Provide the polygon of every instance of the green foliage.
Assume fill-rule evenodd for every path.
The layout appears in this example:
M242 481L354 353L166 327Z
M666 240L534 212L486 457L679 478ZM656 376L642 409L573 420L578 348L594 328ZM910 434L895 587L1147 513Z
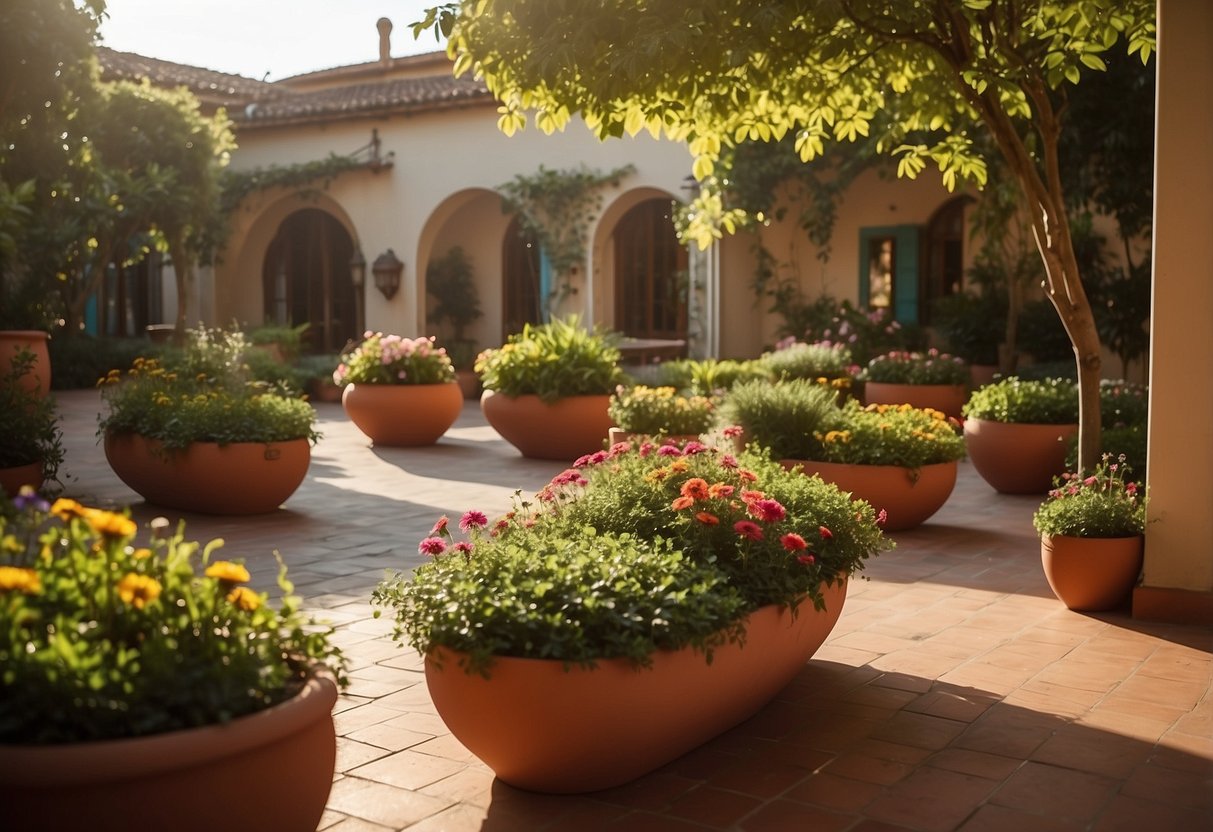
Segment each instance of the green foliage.
M1138 474L1139 481L1145 482L1147 469L1148 411L1148 392L1145 386L1122 381L1106 380L1101 385L1101 409L1104 416L1101 438L1101 453L1115 458L1120 457ZM1066 462L1068 470L1077 470L1077 449L1075 444L1069 449Z
M931 348L924 353L916 352L895 351L873 358L862 373L862 380L883 383L931 385L967 385L970 380L969 366L962 359Z
M769 380L770 375L767 369L754 360L710 359L680 359L664 362L659 366L658 378L661 384L702 396L713 396L729 389L739 383L752 380Z
M376 332L370 335L352 351L342 355L340 364L333 375L334 382L340 385L351 384L439 384L455 381L454 368L444 348L434 347L434 337L420 337L413 339Z
M61 330L47 343L52 367L52 383L55 389L79 389L95 387L98 380L114 369L124 372L132 367L135 359L142 356L155 357L160 350L143 338L98 338L83 333L71 334Z
M99 432L133 433L161 441L167 450L181 449L194 442L276 442L305 438L314 442L320 437L314 428L316 416L313 406L288 392L254 379L244 356L248 346L241 332L202 328L191 330L184 351L166 353L163 360L138 358L125 376L115 368L100 383L107 411L99 418Z
M800 318L802 329L797 338L806 342L845 346L850 352L854 361L861 366L877 355L894 350L918 349L925 346L925 339L917 327L903 326L899 321L893 320L887 309L862 310L847 300L838 301L824 294L803 312Z
M304 616L282 565L277 580L283 597L276 611L265 595L243 585L250 579L244 566L211 558L223 541L215 540L203 547L183 539L184 525L174 534L141 533L128 515L87 508L71 500L58 500L52 508L34 496L22 495L16 517L0 519L0 743L47 744L125 738L222 723L275 704L291 696L315 665L328 665L344 684L345 661L330 632Z
M589 394L608 395L624 380L618 365L620 354L611 337L597 328L592 331L582 328L577 315L540 325L526 324L522 332L513 334L501 348L482 351L474 366L485 388L509 396L536 395L548 403L564 397Z
M965 292L942 296L932 303L931 323L948 350L972 364L999 365L999 344L1004 340L1007 303L1005 294L989 289L979 293Z
M1037 380L1010 377L982 387L971 394L962 411L964 417L1011 423L1040 424L1074 424L1078 422L1078 389L1072 380L1057 378Z
M757 365L765 370L775 380L805 379L814 380L824 379L833 380L845 380L848 387L853 368L851 351L845 344L816 343L794 343L782 344L773 351L765 353L756 361Z
M721 419L724 423L737 425L742 428L748 441L768 450L774 458L810 459L810 453L817 445L813 438L814 433L833 429L838 420L837 390L829 384L822 384L810 379L793 379L784 382L752 381L735 385L725 396L721 406Z
M235 210L243 200L258 192L278 188L292 190L319 183L325 188L342 173L365 167L367 163L350 156L331 153L324 159L286 165L273 165L245 170L225 170L219 180L220 193L219 202L222 213L226 216Z
M448 321L451 327L453 342L463 342L465 328L483 315L470 259L461 247L455 245L444 255L429 264L426 274L426 294L436 302L427 314L427 322L440 327Z
M1057 535L1092 538L1133 536L1144 533L1146 501L1145 490L1129 477L1132 469L1127 465L1125 456L1113 457L1105 454L1090 476L1068 473L1054 480L1054 488L1033 516L1033 525L1041 535Z
M245 335L250 345L257 346L275 346L280 350L283 361L291 362L301 353L306 333L311 324L305 322L295 326L283 324L265 324L249 329Z
M1030 354L1035 362L1040 363L1074 361L1073 347L1053 305L1046 298L1025 302L1020 314L1018 336L1019 352Z
M59 425L54 400L26 389L21 378L33 369L36 358L31 351L23 349L12 354L8 367L0 373L0 468L23 466L41 461L45 480L55 480L64 456L62 445L62 431Z
M699 435L710 429L714 419L714 406L712 400L703 396L680 396L673 387L649 387L642 384L630 387L619 387L611 397L608 407L608 413L616 426L627 432L652 436L661 435Z

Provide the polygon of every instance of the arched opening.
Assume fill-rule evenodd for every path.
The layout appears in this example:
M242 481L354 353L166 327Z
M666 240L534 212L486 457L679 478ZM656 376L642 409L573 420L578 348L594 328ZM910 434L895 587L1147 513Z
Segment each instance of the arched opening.
M540 248L534 235L523 235L519 219L515 218L506 230L503 245L503 306L502 331L505 336L521 331L527 323L535 324L541 322L544 299L541 295L541 267Z
M307 350L313 352L337 352L361 333L356 333L355 296L349 266L353 252L353 241L344 227L330 215L320 209L303 209L293 213L283 221L265 256L263 271L264 318L266 323L291 326L309 323L304 342Z
M615 246L615 327L627 336L648 339L687 339L688 252L678 241L672 218L672 201L668 198L653 198L637 204L622 217L614 232Z
M964 269L964 229L965 207L971 199L962 195L948 201L935 212L926 226L923 271L920 284L921 300L920 305L922 323L928 323L933 300L959 292L963 289Z

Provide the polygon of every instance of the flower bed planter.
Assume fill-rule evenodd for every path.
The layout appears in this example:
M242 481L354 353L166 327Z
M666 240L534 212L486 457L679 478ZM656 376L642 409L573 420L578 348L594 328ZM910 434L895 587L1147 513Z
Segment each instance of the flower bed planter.
M969 418L964 421L964 435L967 452L977 472L997 491L1008 494L1042 494L1048 491L1054 478L1066 470L1067 440L1078 433L1078 424L1037 424L1007 423L989 420Z
M960 418L961 410L968 397L968 391L965 385L931 384L898 384L868 381L864 383L864 400L866 404L889 404L894 405L907 404L920 409L929 408L940 411L951 417Z
M780 463L790 470L799 466L805 475L817 475L858 499L866 501L878 511L884 509L887 513L885 531L897 531L911 529L925 522L943 506L954 489L957 477L958 463L954 461L925 465L914 470L899 466L850 464L788 459Z
M24 465L0 468L0 489L11 499L17 496L22 486L28 485L36 490L40 488L44 481L42 461L37 461Z
M338 693L330 677L313 677L298 695L273 707L218 725L135 738L48 746L0 745L0 800L5 806L5 827L27 831L85 829L91 832L124 832L134 827L179 832L212 832L219 829L312 832L317 828L329 795L335 763L336 741L331 711Z
M600 450L613 423L607 412L610 394L570 396L548 404L535 395L507 396L486 389L481 398L481 407L487 421L499 434L528 458L559 460L569 462L585 454Z
M846 590L845 579L823 589L826 609L818 612L806 601L794 616L785 608L766 606L749 615L745 645L729 644L715 649L711 664L691 648L654 654L652 668L637 668L622 660L600 660L595 668L566 667L559 661L498 657L490 666L488 679L460 668L460 654L439 648L426 657L426 680L436 708L456 738L484 762L505 782L523 789L555 793L585 792L617 786L655 769L748 718L783 690L826 639L842 611Z
M38 330L0 330L0 368L7 367L13 356L22 350L27 350L36 356L31 371L22 378L21 384L26 390L44 398L49 394L51 387L51 366L48 347L49 334Z
M378 446L414 447L434 444L451 426L461 413L464 399L459 384L452 382L435 384L347 384L341 398L346 414L356 426Z
M1097 611L1117 608L1127 600L1140 574L1143 556L1143 537L1139 535L1111 538L1076 537L1061 535L1041 535L1042 566L1053 593L1070 609L1080 611Z
M107 432L104 441L105 455L112 469L124 483L150 503L199 513L222 515L249 515L274 511L294 493L305 477L310 461L310 442L306 439L267 443L232 443L225 445L197 441L181 451L166 451L160 442L135 434Z

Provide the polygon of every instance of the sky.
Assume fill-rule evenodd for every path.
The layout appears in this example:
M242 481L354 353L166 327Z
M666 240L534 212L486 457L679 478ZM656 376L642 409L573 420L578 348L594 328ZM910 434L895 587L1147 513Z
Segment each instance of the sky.
M392 57L442 50L431 31L415 41L409 24L424 17L424 9L437 4L439 0L107 0L107 15L100 25L100 45L124 52L271 81L319 69L378 60L377 19L387 17L392 21L391 48Z

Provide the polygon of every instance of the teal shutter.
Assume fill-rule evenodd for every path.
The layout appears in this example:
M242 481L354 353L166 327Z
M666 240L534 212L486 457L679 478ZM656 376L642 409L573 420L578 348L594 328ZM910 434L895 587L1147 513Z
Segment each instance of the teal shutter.
M870 247L874 241L889 238L894 240L894 260L892 313L895 319L903 323L917 323L919 319L919 269L920 227L915 225L860 228L858 267L859 288L858 297L861 306L867 307L870 303L869 268Z

